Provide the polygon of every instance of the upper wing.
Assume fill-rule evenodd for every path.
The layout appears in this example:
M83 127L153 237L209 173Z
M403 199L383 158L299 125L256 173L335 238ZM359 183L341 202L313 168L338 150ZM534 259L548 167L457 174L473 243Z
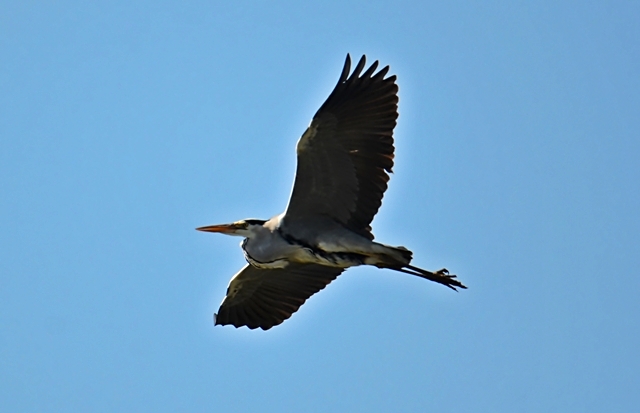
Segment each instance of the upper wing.
M380 206L393 164L394 151L393 132L397 117L398 89L395 76L384 78L389 69L388 65L374 74L378 64L377 60L362 74L365 64L365 56L363 56L350 76L350 59L349 54L337 85L328 98L315 115L310 125L297 143L298 165L293 189L284 220L290 222L319 215L329 216L360 235L373 239L369 225Z
M231 279L226 296L221 305L215 318L215 325L226 325L230 324L236 327L246 326L251 329L260 328L267 330L289 318L310 296L322 289L337 277L344 269L323 266L314 264L297 264L293 263L282 269L258 269L248 264Z

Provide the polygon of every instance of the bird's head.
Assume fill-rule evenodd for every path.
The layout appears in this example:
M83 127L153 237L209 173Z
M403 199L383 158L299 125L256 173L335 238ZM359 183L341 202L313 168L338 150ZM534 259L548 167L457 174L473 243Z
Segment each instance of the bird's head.
M213 232L236 236L240 236L249 238L262 228L266 221L257 219L245 219L229 224L213 225L196 228L197 230L207 232Z

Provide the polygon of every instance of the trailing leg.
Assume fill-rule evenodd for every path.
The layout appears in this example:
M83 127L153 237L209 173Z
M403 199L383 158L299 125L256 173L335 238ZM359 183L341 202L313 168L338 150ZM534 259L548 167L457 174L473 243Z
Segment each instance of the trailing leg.
M444 268L435 272L431 272L411 265L406 265L402 268L390 268L397 271L417 276L445 285L455 291L457 291L456 287L465 289L468 288L461 283L461 282L456 279L456 275L451 274Z

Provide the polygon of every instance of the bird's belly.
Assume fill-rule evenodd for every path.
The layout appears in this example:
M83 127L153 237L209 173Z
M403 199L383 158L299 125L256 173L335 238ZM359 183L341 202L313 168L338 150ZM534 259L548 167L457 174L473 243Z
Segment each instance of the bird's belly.
M318 249L314 250L307 248L301 248L297 254L293 258L296 262L307 263L312 263L326 266L342 268L346 268L363 264L364 257L358 254L328 252Z
M244 252L245 258L252 266L262 269L271 269L284 268L291 262L310 264L315 264L332 267L346 268L363 264L365 257L358 254L344 253L332 253L319 250L314 250L307 248L301 247L287 253L286 257L278 258L269 257L269 260L264 259L267 257L253 257L245 250Z
M241 242L241 247L248 263L257 268L264 269L272 269L283 268L288 265L287 253L280 244L253 242L249 239L246 239Z

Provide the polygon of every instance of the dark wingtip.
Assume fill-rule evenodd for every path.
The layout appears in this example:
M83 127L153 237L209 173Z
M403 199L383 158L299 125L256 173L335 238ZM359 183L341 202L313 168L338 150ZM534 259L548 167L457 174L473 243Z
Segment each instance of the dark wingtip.
M349 79L355 79L359 77L366 64L366 55L363 55L359 61Z
M339 84L345 81L347 78L349 74L351 67L351 61L350 54L347 54L342 73L341 74L338 83Z

